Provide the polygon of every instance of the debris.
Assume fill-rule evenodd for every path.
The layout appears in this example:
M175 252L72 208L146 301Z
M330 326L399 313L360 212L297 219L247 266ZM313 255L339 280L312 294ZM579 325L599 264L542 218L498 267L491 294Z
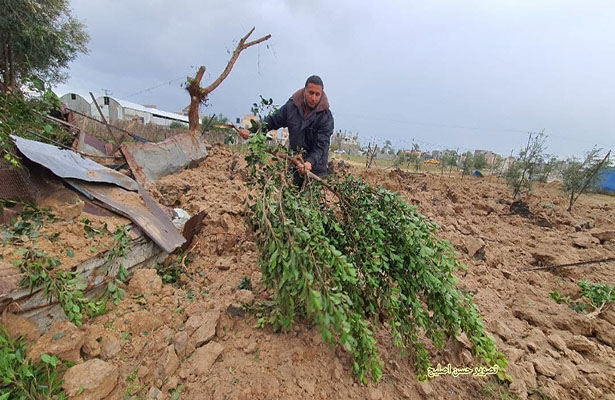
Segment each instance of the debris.
M100 324L94 324L90 326L86 326L85 331L85 340L82 349L83 353L89 358L98 357L101 352L101 345L102 339L105 334L105 328Z
M539 356L532 360L536 372L542 375L552 378L556 376L559 371L559 369L554 360L548 357L544 356Z
M0 263L0 311L8 309L22 316L30 319L37 324L41 332L47 331L52 323L63 317L64 313L62 309L55 300L50 303L42 287L32 289L22 288L19 283L22 275L18 268L9 264ZM150 241L140 238L129 243L125 255L121 258L124 269L131 271L140 265L151 265L162 260L166 255L161 249ZM81 276L86 284L86 293L96 289L105 283L108 276L106 272L116 270L114 265L110 270L107 259L109 252L103 252L73 267Z
M201 231L203 224L203 219L207 213L204 209L197 214L187 220L188 221L184 224L183 235L186 240L186 242L182 245L182 249L185 250L189 247L195 235ZM184 212L185 214L185 211L178 209Z
M72 147L79 151L85 152L90 154L93 156L99 156L104 157L108 153L107 148L108 144L94 136L88 134L81 130L79 134Z
M54 146L39 142L22 138L17 136L11 135L11 136L20 152L30 160L50 169L56 175L63 178L72 178L90 182L108 183L117 185L127 190L137 191L138 187L137 183L129 177L109 168L103 166L70 150L64 150Z
M106 332L102 338L100 345L101 350L100 354L102 358L106 360L111 359L120 352L121 348L121 342L118 337L117 334L113 333Z
M62 219L73 219L79 216L83 211L85 204L74 191L67 190L61 186L57 191L43 198L37 202L37 206L41 208L51 208L54 215Z
M537 249L531 252L532 256L534 259L537 265L541 266L554 264L557 260L557 256L548 249L543 248L541 249Z
M170 219L159 212L155 213L143 203L143 199L142 195L113 186L79 181L72 179L66 179L72 186L78 188L81 192L85 193L99 201L106 207L130 219L138 226L158 245L166 252L171 253L186 241L173 224Z
M591 246L592 242L592 237L586 234L582 233L576 233L572 238L572 243L574 247L581 248L587 248Z
M485 245L481 239L473 237L467 237L463 239L468 255L478 260L484 259L485 253L484 249Z
M529 208L529 207L525 202L521 200L517 200L512 203L511 204L509 209L511 213L520 215L521 216L528 218L532 216L533 215Z
M582 353L587 352L591 353L596 350L596 345L584 336L579 335L575 335L566 341L566 346L570 349L575 350Z
M243 290L238 290L235 296L236 301L240 303L245 304L249 306L253 304L255 299L254 293L250 290L249 290L241 289Z
M194 132L176 135L158 143L126 143L121 146L121 150L125 157L137 181L144 186L148 187L153 184L162 177L175 173L192 164L198 163L207 157L208 151L203 136Z
M20 288L20 282L22 278L22 275L18 268L12 265L5 263L0 262L0 306L6 301L10 303L13 299L7 299L7 294L16 290Z

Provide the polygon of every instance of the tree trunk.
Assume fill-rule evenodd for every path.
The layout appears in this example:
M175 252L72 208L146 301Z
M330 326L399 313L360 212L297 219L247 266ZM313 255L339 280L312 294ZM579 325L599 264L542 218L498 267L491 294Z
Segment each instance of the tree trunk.
M13 55L11 45L10 47L10 43L7 47L7 58L8 60L7 67L9 71L9 80L7 86L7 92L12 92L15 90L16 82L16 77L15 66L13 60Z
M188 115L189 119L189 131L198 131L199 127L199 108L200 104L204 101L205 96L203 96L202 90L200 87L200 82L204 74L205 70L205 66L201 66L197 72L194 78L190 83L188 87L188 91L190 95L190 103Z
M189 84L187 89L190 95L190 103L188 115L189 119L189 127L190 131L198 131L199 127L199 105L205 101L210 93L219 86L224 79L228 76L241 52L242 51L252 46L267 40L272 36L270 34L250 42L245 42L254 31L254 26L245 36L241 38L239 42L227 64L226 68L214 82L205 88L199 87L205 70L205 66L201 66L194 78Z

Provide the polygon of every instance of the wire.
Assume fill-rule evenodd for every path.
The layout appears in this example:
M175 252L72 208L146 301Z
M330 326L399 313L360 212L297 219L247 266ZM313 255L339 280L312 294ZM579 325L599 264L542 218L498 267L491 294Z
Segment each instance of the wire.
M188 70L185 74L178 77L153 86L127 95L123 96L125 99L136 96L137 95L148 92L161 87L163 86L170 85L174 82L185 79L196 67L194 66L190 66L190 70Z

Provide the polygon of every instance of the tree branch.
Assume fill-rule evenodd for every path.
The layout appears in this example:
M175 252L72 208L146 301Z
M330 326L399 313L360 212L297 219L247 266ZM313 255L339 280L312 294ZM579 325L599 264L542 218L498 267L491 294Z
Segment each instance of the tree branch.
M228 76L241 52L242 51L254 45L262 42L268 40L271 36L270 34L253 41L246 43L246 41L256 28L253 27L245 36L241 38L230 59L227 64L226 68L216 80L210 85L200 91L206 96L218 87L224 79Z

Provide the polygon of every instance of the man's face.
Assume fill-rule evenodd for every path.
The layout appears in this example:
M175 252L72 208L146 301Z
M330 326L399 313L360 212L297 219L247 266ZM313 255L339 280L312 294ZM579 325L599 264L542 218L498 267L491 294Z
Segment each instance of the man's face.
M321 86L313 83L309 83L305 88L304 94L306 105L311 109L315 108L318 104L321 98L323 90Z

